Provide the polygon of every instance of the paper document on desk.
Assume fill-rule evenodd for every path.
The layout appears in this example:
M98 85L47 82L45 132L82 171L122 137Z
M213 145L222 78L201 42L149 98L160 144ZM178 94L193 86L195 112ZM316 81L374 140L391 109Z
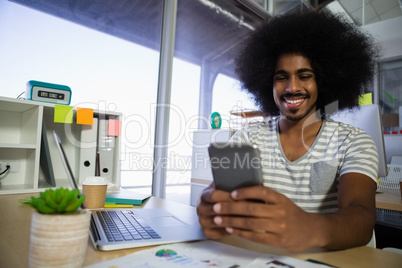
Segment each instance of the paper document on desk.
M166 268L185 267L215 267L238 268L245 267L249 268L253 267L277 268L275 267L286 268L291 268L329 267L322 265L316 264L284 256L279 256L259 253L254 251L251 251L209 240L204 241L168 244L149 249L144 250L119 258L89 266L86 268L110 268L108 267L121 268L129 267L132 268L157 268L162 267Z

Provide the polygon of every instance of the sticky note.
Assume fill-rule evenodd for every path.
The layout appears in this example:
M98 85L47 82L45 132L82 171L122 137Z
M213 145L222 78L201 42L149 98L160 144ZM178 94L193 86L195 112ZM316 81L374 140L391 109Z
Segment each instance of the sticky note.
M120 136L121 134L122 122L120 120L110 119L109 118L108 131L108 136Z
M54 110L54 122L59 123L69 123L69 124L73 123L73 106L61 105L56 104Z
M77 123L78 124L93 125L93 109L85 108L81 108L77 107L76 117Z
M364 94L360 96L359 97L359 106L367 105L372 104L372 93L366 93L368 94Z

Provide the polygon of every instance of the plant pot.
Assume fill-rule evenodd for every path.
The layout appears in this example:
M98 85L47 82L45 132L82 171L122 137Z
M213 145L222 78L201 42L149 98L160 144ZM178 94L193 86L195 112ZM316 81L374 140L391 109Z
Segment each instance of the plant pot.
M80 210L71 214L41 214L36 211L32 214L29 253L28 261L29 267L83 267L84 262L88 245L90 218L91 220L91 213L86 210Z

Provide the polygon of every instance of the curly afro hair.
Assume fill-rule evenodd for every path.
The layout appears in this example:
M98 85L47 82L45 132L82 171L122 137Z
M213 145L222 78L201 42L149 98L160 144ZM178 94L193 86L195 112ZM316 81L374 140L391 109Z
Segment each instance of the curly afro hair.
M377 58L380 50L372 36L366 33L359 27L349 22L340 15L335 15L325 11L319 12L308 10L290 12L270 18L256 29L244 43L239 54L235 60L237 74L243 89L252 94L256 103L262 111L270 115L278 115L279 111L273 97L273 75L278 57L282 53L298 52L310 59L312 67L315 72L318 93L317 110L320 110L321 114L325 115L325 106L338 101L338 109L352 108L358 105L358 97L364 92L364 88L371 82Z

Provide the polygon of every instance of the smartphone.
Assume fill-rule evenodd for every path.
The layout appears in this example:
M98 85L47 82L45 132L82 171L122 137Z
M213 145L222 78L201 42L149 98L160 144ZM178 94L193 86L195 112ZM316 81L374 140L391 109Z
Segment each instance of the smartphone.
M262 185L261 164L261 160L259 154L258 149L249 144L231 143L211 143L208 149L210 159L209 159L214 180L215 188L218 189L230 192L238 188L258 185Z

